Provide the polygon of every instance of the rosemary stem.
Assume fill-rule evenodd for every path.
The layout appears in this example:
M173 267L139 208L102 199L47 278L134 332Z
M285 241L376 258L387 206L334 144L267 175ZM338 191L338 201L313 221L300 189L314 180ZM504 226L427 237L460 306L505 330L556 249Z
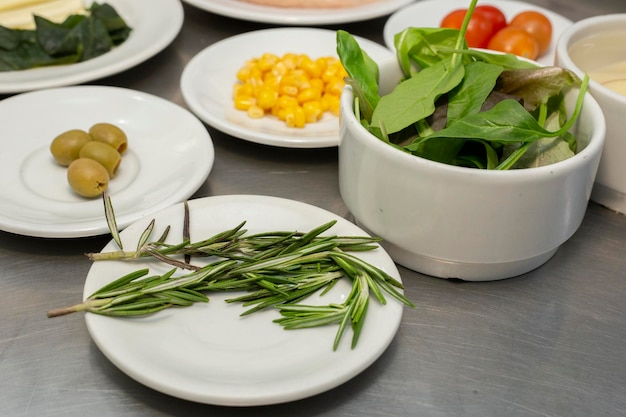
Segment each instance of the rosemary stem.
M77 312L84 311L89 311L96 307L108 304L112 299L110 298L108 299L98 299L86 300L86 301L76 305L49 310L47 314L47 318L57 317Z

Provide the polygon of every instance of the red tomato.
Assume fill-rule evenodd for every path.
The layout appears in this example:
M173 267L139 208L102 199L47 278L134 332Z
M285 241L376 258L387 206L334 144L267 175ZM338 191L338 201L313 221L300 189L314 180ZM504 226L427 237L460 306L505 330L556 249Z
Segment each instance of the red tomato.
M469 21L465 36L468 46L472 48L486 48L489 41L494 32L493 29L493 25L487 17L479 14L473 14ZM467 11L466 9L459 9L451 12L443 18L440 27L447 28L460 29L461 27Z
M552 35L552 26L548 17L537 11L526 11L515 15L509 24L509 26L521 29L531 34L536 40L539 46L539 55L541 55L547 51L550 46Z
M505 16L503 12L498 8L494 6L490 5L477 5L474 10L474 14L478 13L483 15L487 17L492 23L493 27L493 34L497 33L498 31L502 29L507 25L507 21Z
M539 46L534 37L527 32L523 30L509 25L494 35L489 42L488 49L508 53L510 53L533 60L539 56Z
M462 25L467 9L458 9L452 11L443 18L440 24L440 28L445 28L460 29Z

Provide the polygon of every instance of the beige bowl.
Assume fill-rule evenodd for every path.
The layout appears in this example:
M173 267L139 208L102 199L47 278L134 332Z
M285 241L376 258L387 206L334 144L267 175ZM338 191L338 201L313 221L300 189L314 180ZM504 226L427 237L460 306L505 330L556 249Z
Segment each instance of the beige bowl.
M606 120L606 140L591 199L596 202L620 213L626 213L626 97L606 87L592 78L589 85L590 92L597 101L602 109ZM556 54L556 61L557 65L571 70L581 77L603 58L602 54L584 57L580 55L570 54L571 48L580 41L591 36L596 36L615 31L626 35L626 14L613 14L593 17L577 22L564 31L557 43ZM615 44L615 49L624 51L625 35L620 44ZM626 53L622 52L622 58L626 63ZM594 54L598 54L601 49L595 48ZM606 54L615 55L613 51Z
M396 262L415 271L438 277L482 281L506 278L525 273L545 263L578 228L584 216L600 158L605 132L604 118L599 106L590 95L586 96L576 131L580 152L571 158L548 166L510 171L489 171L451 166L416 157L396 149L378 139L363 128L353 111L353 93L349 86L342 93L339 156L339 185L342 198L358 224L373 234L385 239L382 244ZM397 59L393 56L379 63L382 93L388 92L402 78ZM576 93L568 96L568 105L574 107Z

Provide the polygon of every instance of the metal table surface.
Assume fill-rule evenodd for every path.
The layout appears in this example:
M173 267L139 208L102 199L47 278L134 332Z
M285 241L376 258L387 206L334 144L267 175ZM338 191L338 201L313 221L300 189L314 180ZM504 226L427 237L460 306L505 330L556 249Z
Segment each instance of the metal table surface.
M137 383L110 363L92 342L81 314L48 320L46 310L73 303L81 297L84 280L91 264L82 253L99 250L109 241L109 236L75 239L41 239L0 232L0 416L14 417L71 416L408 416L552 416L626 416L626 255L626 218L591 202L583 223L577 233L544 266L522 276L496 282L466 283L433 278L400 268L407 295L417 304L415 309L405 309L399 332L385 353L365 371L343 385L314 397L274 406L239 408L204 405L167 396ZM208 179L193 197L230 194L260 194L283 197L315 205L351 219L338 191L337 149L283 149L254 144L227 136L209 127L216 150L215 165ZM185 5L185 23L180 35L163 52L135 68L91 84L122 86L151 93L185 106L178 87L181 71L190 58L211 43L242 32L271 26L219 16ZM573 20L604 13L626 12L625 0L533 0L537 4L556 11ZM385 17L369 21L336 26L381 43Z

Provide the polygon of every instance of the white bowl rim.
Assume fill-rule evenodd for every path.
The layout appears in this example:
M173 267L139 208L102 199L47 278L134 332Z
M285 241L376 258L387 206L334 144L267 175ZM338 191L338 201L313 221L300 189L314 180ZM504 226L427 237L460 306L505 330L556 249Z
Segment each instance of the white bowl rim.
M341 95L341 108L350 110L341 115L348 123L355 124L357 131L364 135L353 135L360 141L368 141L388 157L393 158L398 158L406 163L422 165L451 175L458 174L470 175L491 180L509 181L519 181L534 180L558 173L563 174L574 171L584 164L587 159L602 151L606 130L604 115L598 103L588 91L585 94L583 109L589 107L596 125L587 145L584 149L567 159L545 166L511 170L490 170L456 166L434 161L416 156L399 150L379 139L365 129L355 115L353 109L354 96L350 85L346 85ZM379 68L382 63L392 59L397 62L397 57L393 55L378 62Z
M583 19L576 22L564 30L557 41L555 54L564 62L564 66L570 68L574 68L580 77L585 72L572 61L569 55L569 48L570 42L580 31L593 26L601 26L609 23L620 22L626 25L626 13L617 13L613 14L607 14L599 15ZM622 104L626 105L626 96L623 95L606 87L598 82L590 78L589 83L590 87L605 94L613 100L615 100Z

